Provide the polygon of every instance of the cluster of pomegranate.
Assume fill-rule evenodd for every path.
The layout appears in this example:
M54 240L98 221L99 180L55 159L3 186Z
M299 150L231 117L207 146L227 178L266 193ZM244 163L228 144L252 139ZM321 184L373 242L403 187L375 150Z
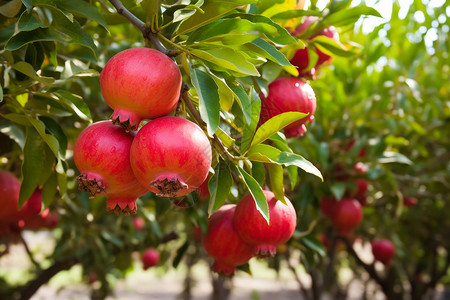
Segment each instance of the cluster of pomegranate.
M315 48L314 49L318 56L318 59L314 67L308 70L310 62L308 51L308 47L297 50L290 61L292 65L296 66L299 72L298 78L286 77L282 77L278 78L269 84L267 96L262 93L260 94L261 102L261 108L260 125L277 115L287 112L301 112L307 114L305 117L290 124L284 128L284 132L287 138L302 136L307 130L305 124L313 121L313 116L316 110L316 97L314 92L310 85L305 81L305 77L309 77L315 80L315 71L318 67L326 62L332 60L330 56ZM302 24L298 25L292 34L296 36L303 32L314 22L318 20L318 17L307 16ZM339 42L339 37L335 28L330 26L321 31L318 35L322 35Z
M233 276L237 267L246 263L253 257L267 258L275 255L278 246L289 240L293 234L297 223L297 219L296 212L290 200L285 197L285 204L277 200L271 191L263 190L268 204L270 221L269 225L257 209L255 202L252 196L248 195L244 197L237 204L228 204L224 205L210 216L208 220L208 228L206 233L202 239L202 243L205 250L215 261L212 267L213 270L223 276Z
M343 198L339 201L333 197L323 197L320 202L320 209L324 216L329 219L333 226L340 235L347 235L351 234L354 229L358 227L361 222L363 218L363 214L362 207L359 201L353 198Z
M55 214L51 213L48 208L41 213L42 204L41 189L36 189L30 198L19 208L19 196L21 185L20 181L12 174L4 171L0 171L0 189L2 209L0 211L0 235L13 235L25 229L31 230L48 229L54 228L57 224L60 218Z
M182 82L181 74L176 64L166 55L156 50L148 48L132 48L118 53L109 60L100 74L101 91L106 103L114 110L110 120L99 121L89 126L81 132L74 146L74 160L80 174L77 178L80 189L90 193L92 197L103 194L107 196L107 209L117 213L132 214L136 213L136 199L151 190L159 196L172 197L185 195L197 189L205 180L208 174L212 159L211 146L205 133L194 123L186 119L167 115L175 109L179 99ZM141 120L150 120L140 128Z

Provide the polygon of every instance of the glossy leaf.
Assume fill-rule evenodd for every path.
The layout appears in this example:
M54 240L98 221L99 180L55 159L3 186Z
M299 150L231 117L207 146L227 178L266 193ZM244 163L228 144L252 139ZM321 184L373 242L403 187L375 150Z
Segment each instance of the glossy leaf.
M378 17L382 17L381 16L378 11L373 8L363 5L358 6L339 11L328 16L322 21L325 26L332 26L330 25L339 26L343 26L355 23L361 16L365 15L369 15Z
M261 214L267 222L270 225L270 218L268 205L267 200L258 182L250 175L246 171L239 167L237 168L245 184L253 198L256 204L256 208Z
M267 164L268 171L269 177L269 181L271 190L274 194L276 198L285 204L287 204L285 198L283 181L284 175L283 167L281 165L273 164Z
M208 210L208 214L209 216L223 205L230 193L231 188L233 183L233 180L230 169L227 164L227 163L221 160L215 169L215 172L208 184L210 195Z

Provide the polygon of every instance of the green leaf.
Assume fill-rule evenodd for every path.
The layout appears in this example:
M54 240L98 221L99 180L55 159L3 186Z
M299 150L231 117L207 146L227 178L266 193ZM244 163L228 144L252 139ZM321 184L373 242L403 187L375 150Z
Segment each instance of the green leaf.
M323 181L322 173L310 162L300 155L295 153L287 152L283 152L278 149L273 147L269 145L262 144L258 144L251 147L248 152L247 156L250 160L268 163L272 163L279 164L287 166L296 166L300 168L306 172L314 175L318 177Z
M324 257L326 254L326 252L322 244L319 240L306 237L302 239L302 241L307 247L316 252L321 256Z
M235 96L235 98L238 102L242 110L247 124L251 124L252 112L252 106L251 101L249 97L242 86L243 85L235 84L229 84L229 86L233 92Z
M137 0L137 4L140 4L145 13L145 14L147 17L151 17L158 14L160 10L161 0Z
M32 127L27 127L26 138L23 153L24 153L24 157L22 165L22 174L23 178L19 195L19 208L30 198L37 186L44 184L49 177L56 161L55 157L50 149L44 142L37 130Z
M172 266L175 268L177 268L187 250L188 250L190 243L189 245L189 240L185 240L187 241L177 250L177 253L173 261Z
M39 76L34 69L33 66L28 63L23 61L20 61L11 66L13 67L12 68L39 82L48 85L50 85L55 81L54 78L48 77Z
M204 50L195 49L189 50L192 54L202 59L213 63L220 67L234 71L239 73L245 76L250 75L255 76L259 76L259 73L255 66L246 60L245 56L239 51L228 48L213 48Z
M228 17L236 17L248 20L254 23L264 23L270 25L276 29L276 34L265 34L268 39L277 44L284 45L289 45L297 43L297 40L283 27L276 23L268 17L262 15L250 14L241 13L237 14L233 14Z
M283 180L284 176L283 167L279 165L275 164L267 164L268 171L269 177L269 184L272 192L274 193L275 197L283 203L287 205L285 198Z
M19 127L12 123L7 123L3 124L0 124L0 132L16 142L22 150L24 147L25 141L25 137L24 133Z
M14 0L7 2L0 6L0 14L8 18L12 18L16 16L19 13L22 6L22 4L21 0Z
M264 186L266 179L266 170L265 165L264 163L256 162L252 162L251 173L252 177L261 185L259 186Z
M34 30L38 28L44 28L48 27L46 26L34 17L32 13L28 13L28 11L24 11L21 15L18 22L18 30L21 31L30 31Z
M384 151L382 156L378 158L378 162L381 163L385 164L386 163L398 163L410 165L413 165L413 163L409 158L404 155L403 154L389 151Z
M340 43L339 43L334 40L322 35L316 37L312 40L311 45L313 45L326 54L335 54L344 57L348 57L354 55L354 52L348 50L345 46Z
M279 13L277 13L270 18L274 20L291 19L306 16L318 16L318 17L322 16L322 13L318 11L304 10L288 10L290 11L286 11Z
M63 14L70 22L74 21L73 15L69 12L65 10L58 7L58 4L65 1L55 0L22 0L23 3L26 7L28 12L30 13L33 7L37 6L41 6L53 9L55 12Z
M202 7L203 12L197 11L194 15L182 22L176 32L176 36L182 35L195 29L211 22L219 18L229 12L242 5L247 4L256 3L257 0L231 1L222 1L212 0L214 1L209 1L204 5Z
M53 199L57 192L57 174L53 171L50 176L43 186L42 193L42 203L43 201L45 207L49 207L52 202Z
M217 137L218 137L226 148L231 147L235 142L235 140L229 136L226 132L219 127L217 131L216 132Z
M259 0L257 4L258 11L262 13L263 12L274 5L278 3L282 3L285 1L283 0Z
M89 108L80 96L71 93L65 90L57 90L52 94L56 95L63 105L68 108L76 114L80 119L88 121L92 121L91 113L90 112Z
M206 122L208 134L211 136L216 132L219 125L220 119L220 98L217 85L212 77L207 73L201 70L197 69L192 69L190 66L190 71L192 82L196 90L199 97L199 108L202 119Z
M329 26L333 25L338 27L356 23L361 16L366 15L370 15L382 18L378 11L373 8L363 5L358 6L339 11L335 13L331 14L324 18L323 23L324 26Z
M259 38L255 40L250 43L255 46L254 50L256 50L261 54L261 52L264 56L264 57L282 66L292 66L292 65L283 53L282 53L275 47L266 41L260 38Z
M60 157L65 157L66 155L66 151L68 143L67 137L66 136L63 130L58 123L53 119L48 117L42 116L38 118L41 121L45 124L46 129L57 139L59 145L59 149Z
M76 15L82 16L95 21L108 31L108 26L105 20L102 15L95 6L91 5L87 2L82 0L71 0L69 1L58 1L57 7L61 10L70 12ZM153 0L152 2L158 2Z
M120 248L124 248L124 244L121 239L111 232L106 230L104 230L100 233L103 239L111 243Z
M226 111L230 111L231 107L232 107L234 98L234 94L230 87L227 84L224 78L220 77L213 73L208 69L208 71L209 75L213 78L218 87L218 89L220 100L220 105L222 109Z
M268 205L267 200L263 192L261 187L255 179L244 170L240 167L237 167L238 170L243 179L244 183L248 189L254 200L256 205L256 208L261 214L267 222L270 225L270 218Z
M251 146L252 147L256 145L261 143L286 126L308 115L307 114L298 112L288 112L277 115L261 125L256 132L252 141Z
M261 108L261 101L258 95L254 89L252 89L251 94L252 99L251 103L252 109L251 123L249 124L244 123L243 131L240 144L241 153L245 153L243 152L249 147L251 143L256 129L259 121Z
M334 184L330 187L331 191L336 199L341 200L344 195L345 191L347 190L348 186L346 183L337 183L335 184Z
M210 197L208 209L208 214L209 216L223 205L227 197L229 196L233 182L231 171L226 162L221 159L219 163L215 169L215 173L209 181L208 186L210 193Z
M221 19L208 24L201 27L192 32L189 37L187 41L187 45L197 42L210 39L211 38L221 38L228 35L238 36L241 35L246 35L257 32L261 33L265 33L269 35L277 34L277 29L269 24L263 23L254 23L248 20L242 19Z

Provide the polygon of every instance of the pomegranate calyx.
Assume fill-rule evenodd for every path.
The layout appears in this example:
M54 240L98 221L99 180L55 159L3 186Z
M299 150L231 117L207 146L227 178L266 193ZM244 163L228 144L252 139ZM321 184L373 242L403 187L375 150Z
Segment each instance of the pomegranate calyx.
M127 132L135 131L138 129L141 119L138 115L133 112L127 110L121 109L116 109L113 113L110 118L111 119L113 124L116 125L120 126Z
M90 193L91 196L89 198L91 199L100 194L102 194L106 193L107 184L105 182L102 177L96 174L91 173L87 172L84 172L77 176L77 180L78 184L80 190Z
M256 248L256 257L260 259L264 259L271 258L275 257L276 251L276 247L273 245L258 245Z
M188 185L181 180L177 178L166 178L158 177L158 178L150 183L150 186L157 188L159 192L158 191L157 196L170 197L174 197L176 196L178 191L188 189Z
M127 216L131 214L136 214L137 210L136 202L136 198L109 198L107 199L106 210L108 211L112 211L116 215L118 215L122 213L123 215Z
M235 275L236 269L233 265L230 265L216 260L213 265L212 268L213 271L217 273L220 277L231 277Z

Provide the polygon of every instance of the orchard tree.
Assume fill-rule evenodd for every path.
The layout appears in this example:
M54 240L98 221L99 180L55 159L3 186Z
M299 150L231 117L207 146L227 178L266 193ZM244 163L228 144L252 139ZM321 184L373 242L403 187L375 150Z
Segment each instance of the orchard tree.
M324 291L338 296L346 292L338 272L348 264L357 279L368 273L389 299L399 299L408 293L417 300L444 281L450 262L448 235L450 226L445 215L449 182L448 167L448 120L448 41L445 8L433 8L414 2L406 18L400 19L396 3L390 25L382 24L366 37L354 25L363 16L380 16L376 10L363 5L350 5L350 1L333 1L320 11L314 0L306 10L303 1L212 0L200 1L83 1L12 0L0 2L1 41L0 92L1 171L15 184L0 181L2 191L10 191L1 204L9 210L1 215L0 234L5 256L11 243L23 242L22 230L54 229L56 244L45 269L29 250L32 279L27 282L1 282L0 295L26 300L57 273L81 263L85 282L93 283L91 298L104 298L112 291L111 276L122 278L133 268L132 253L140 251L144 267L177 268L182 261L189 266L204 258L222 275L234 275L236 269L252 273L247 262L254 256L269 257L269 265L277 270L281 261L286 261L296 275L304 268L314 283L309 289L299 280L304 297L318 299ZM352 245L356 237L365 244L387 238L396 250L374 255L385 264L383 272L361 258ZM426 11L424 25L414 23L414 11ZM34 202L48 213L27 212ZM417 199L417 205L406 207L403 200L411 196ZM437 36L432 46L424 34ZM189 299L190 285L187 279L184 294ZM215 288L225 281L214 276Z

